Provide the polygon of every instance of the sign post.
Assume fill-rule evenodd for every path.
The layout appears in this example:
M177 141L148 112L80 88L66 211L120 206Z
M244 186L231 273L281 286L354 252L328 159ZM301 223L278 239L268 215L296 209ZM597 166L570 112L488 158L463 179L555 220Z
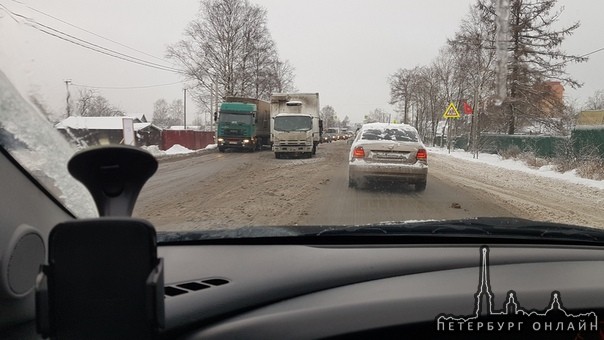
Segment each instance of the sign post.
M448 120L453 118L456 119L460 118L460 114L453 102L450 102L443 115L443 119L444 118ZM451 132L452 122L448 121L449 125L447 131L447 143L449 154L451 150Z

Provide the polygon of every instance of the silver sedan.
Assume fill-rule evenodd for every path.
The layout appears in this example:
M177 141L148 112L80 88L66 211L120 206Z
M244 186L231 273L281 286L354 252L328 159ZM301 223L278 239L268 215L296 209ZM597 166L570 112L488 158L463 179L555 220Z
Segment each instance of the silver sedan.
M427 152L415 128L406 124L369 123L362 126L351 146L349 161L349 187L357 187L369 181L393 181L414 184L416 191L422 191L426 189L428 168L427 161Z

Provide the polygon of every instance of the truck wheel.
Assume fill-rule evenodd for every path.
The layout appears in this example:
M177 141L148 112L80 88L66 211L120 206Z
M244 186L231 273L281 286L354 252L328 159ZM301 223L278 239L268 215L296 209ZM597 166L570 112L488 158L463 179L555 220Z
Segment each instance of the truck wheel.
M275 158L277 159L281 159L282 158L281 154L276 152L275 154Z
M219 152L225 152L225 148L223 147L218 147Z

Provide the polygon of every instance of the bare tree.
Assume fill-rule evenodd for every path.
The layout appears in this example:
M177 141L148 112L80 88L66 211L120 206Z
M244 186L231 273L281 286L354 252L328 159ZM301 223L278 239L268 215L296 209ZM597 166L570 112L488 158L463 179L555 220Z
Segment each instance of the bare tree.
M446 101L443 100L441 84L435 67L433 65L428 67L421 67L418 71L415 99L417 103L418 109L416 124L421 135L424 140L433 140L436 135L439 124L442 119L443 105L446 105Z
M94 91L86 89L79 89L79 97L76 104L76 114L83 116L93 116L90 113L92 105L92 101L94 100L95 95L96 95Z
M453 39L448 40L448 44L455 57L455 78L458 82L458 100L464 100L473 107L473 115L461 126L461 130L458 134L466 134L470 137L468 141L472 150L476 153L481 131L486 127L497 130L503 129L505 124L499 115L488 115L484 109L495 93L495 63L496 59L495 36L496 32L487 20L483 18L482 13L477 6L472 6L469 13L462 21L459 29Z
M162 128L168 128L171 124L169 113L169 106L165 99L158 99L154 104L154 108L152 122L153 124Z
M288 61L280 61L279 59L275 59L272 63L272 69L270 75L269 74L271 92L284 93L297 91L294 84L295 77L294 68Z
M171 119L171 125L183 125L184 121L184 109L183 100L181 99L176 99L172 101L172 102L169 106L168 110L168 114Z
M346 128L344 127L349 127L350 125L350 119L348 115L346 115L342 121L340 123L341 127Z
M124 116L125 114L122 110L114 106L104 97L89 89L79 90L79 97L76 103L76 114L82 116L95 117Z
M325 130L326 128L339 127L340 123L335 110L332 106L328 105L327 105L320 109L320 118L324 121L324 125Z
M586 58L571 55L562 51L560 47L565 38L573 34L580 24L576 22L568 27L557 28L563 9L555 10L557 0L510 0L509 31L508 53L507 98L503 103L502 110L507 126L507 133L514 134L519 119L524 120L533 120L537 117L553 117L564 110L560 106L559 95L545 82L553 80L561 82L572 87L580 87L580 83L570 77L564 70L569 63L586 61ZM495 27L495 4L493 0L478 0L476 5L484 21L491 27ZM552 108L560 109L554 112Z
M595 91L593 95L588 98L584 108L586 110L604 110L604 90L600 89L600 90Z
M363 123L389 122L388 121L388 119L389 115L382 109L377 108L371 111L366 115L365 114Z
M152 121L153 124L162 128L168 128L171 126L183 125L183 103L182 99L176 99L170 104L164 99L158 99L154 104L153 118Z
M226 96L246 96L267 99L275 89L288 89L293 81L293 68L279 60L274 43L266 26L266 9L250 4L248 0L202 0L198 17L186 28L184 39L168 48L168 57L177 61L184 68L184 76L196 84L192 91L193 98L211 111L213 98L222 98Z
M409 121L409 110L412 100L414 79L417 75L417 69L400 69L389 77L390 87L390 95L391 97L390 104L399 104L402 109L402 120L406 125Z

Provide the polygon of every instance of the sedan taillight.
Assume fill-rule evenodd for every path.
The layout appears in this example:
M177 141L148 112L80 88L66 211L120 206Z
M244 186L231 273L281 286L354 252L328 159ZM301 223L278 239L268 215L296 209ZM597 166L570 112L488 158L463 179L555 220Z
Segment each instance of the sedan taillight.
M365 156L365 152L363 148L364 147L359 146L357 147L355 147L353 151L353 158L364 158Z
M428 161L427 160L427 153L426 149L420 149L417 151L416 158L418 160Z

